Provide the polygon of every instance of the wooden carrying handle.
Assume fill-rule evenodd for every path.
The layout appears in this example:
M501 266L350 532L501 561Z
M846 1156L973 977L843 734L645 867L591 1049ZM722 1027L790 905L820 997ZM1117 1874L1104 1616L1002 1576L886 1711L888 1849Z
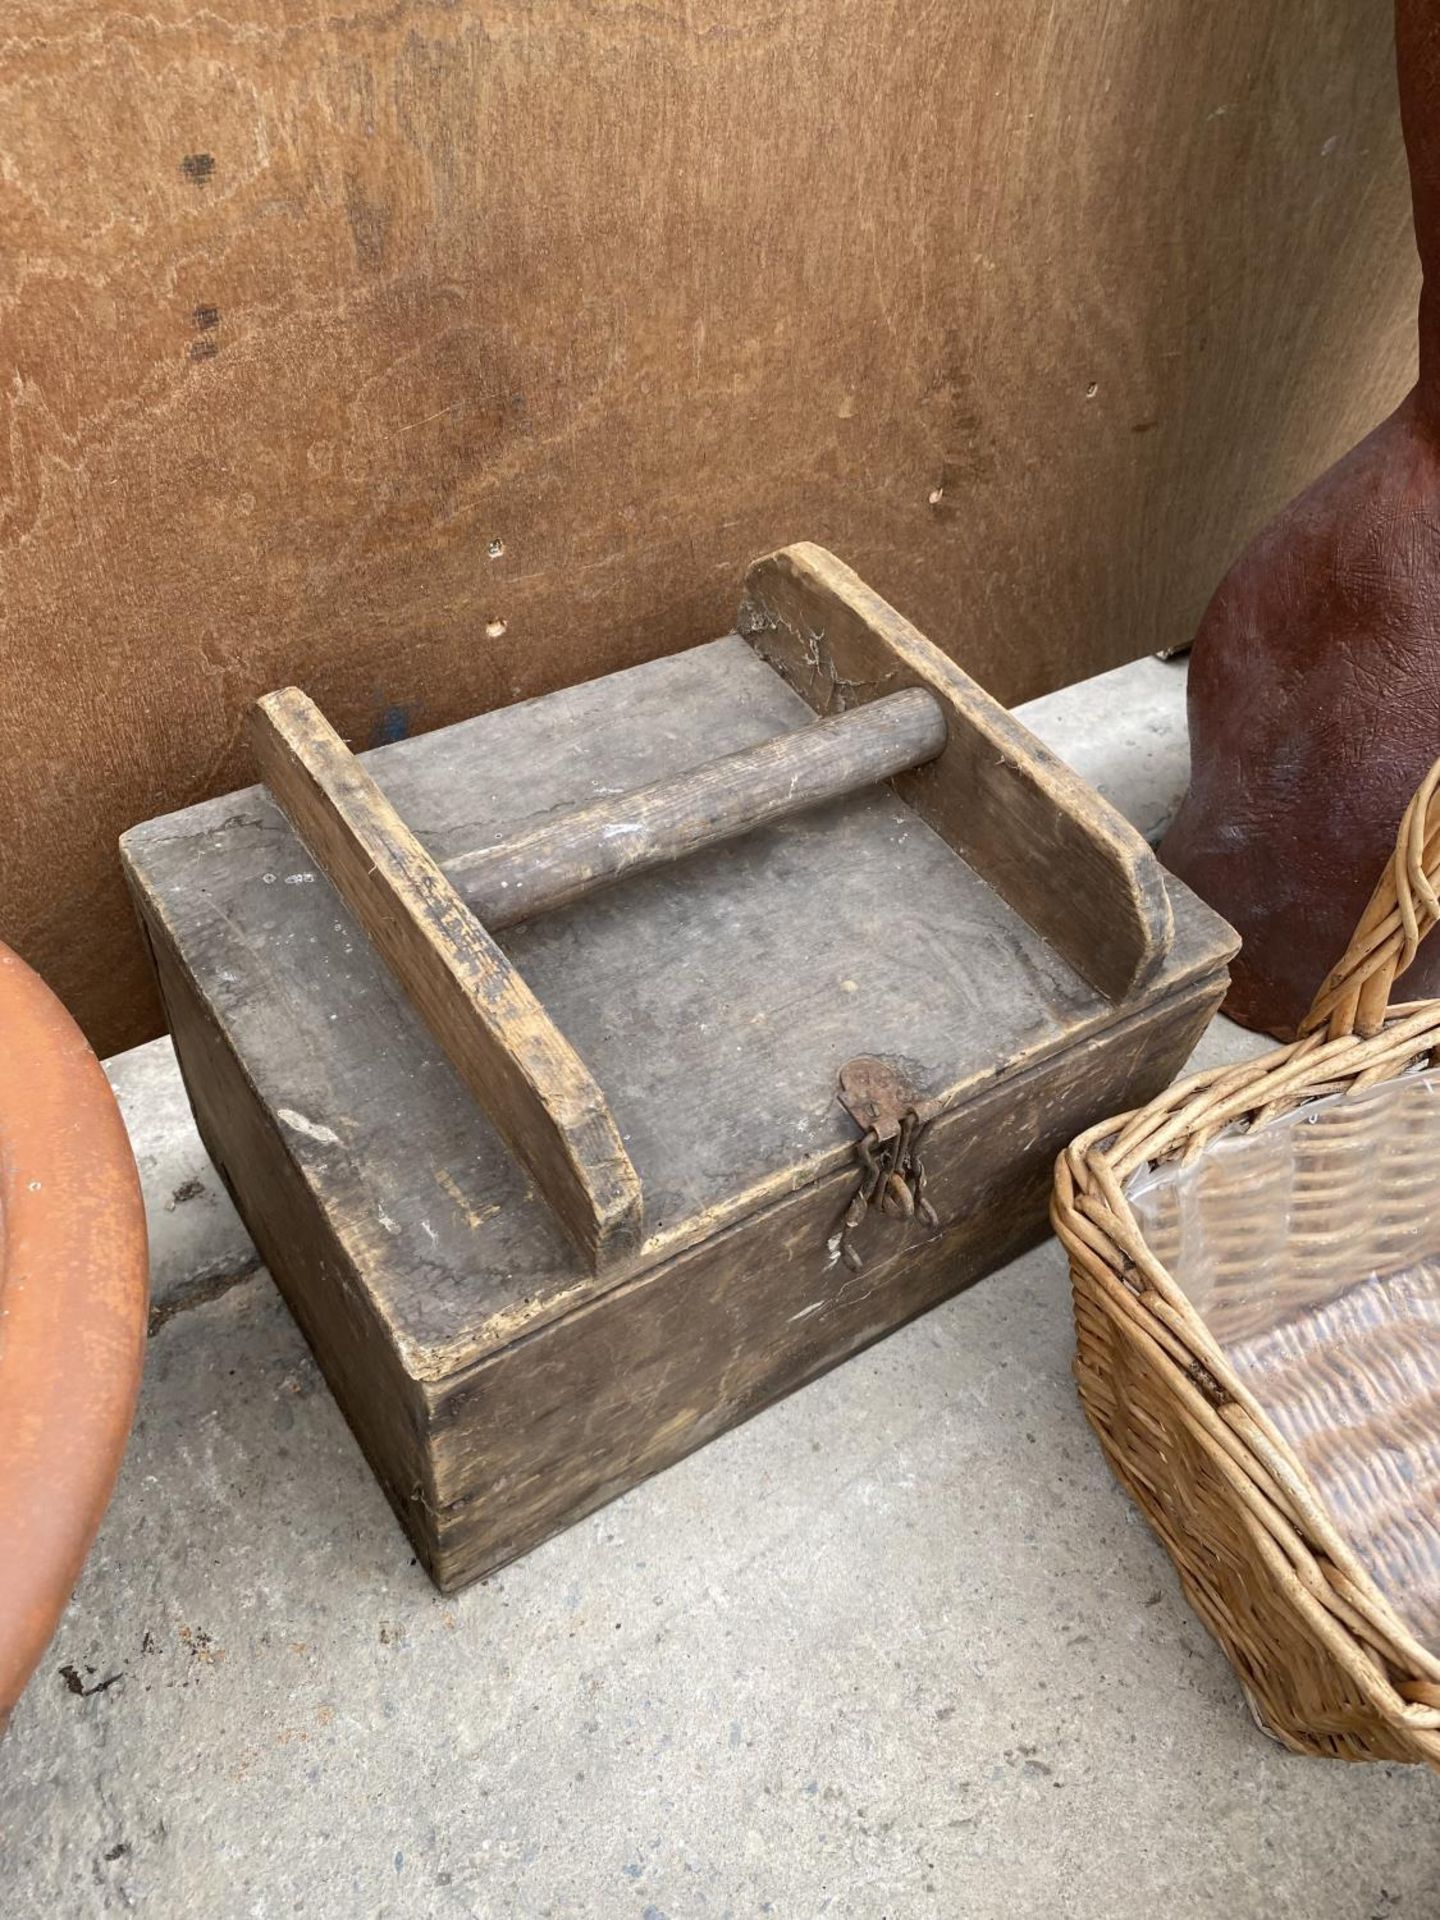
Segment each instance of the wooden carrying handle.
M495 846L459 855L444 863L444 872L479 918L492 930L508 927L631 875L736 837L761 825L894 777L936 756L946 745L947 724L939 703L926 691L911 688L865 708L800 728L630 793L566 811Z
M531 1173L557 1216L597 1270L632 1255L644 1237L640 1184L600 1090L490 933L624 877L915 767L944 749L948 727L939 703L924 689L910 689L862 710L792 732L619 798L574 808L502 843L436 865L312 702L294 688L264 697L251 717L261 776L497 1130Z
M1435 884L1440 875L1440 763L1434 763L1404 812L1392 857L1385 868L1344 955L1324 981L1299 1029L1303 1036L1326 1026L1329 1039L1352 1035L1369 1038L1381 1031L1395 981L1410 966L1421 942L1440 918L1440 899Z

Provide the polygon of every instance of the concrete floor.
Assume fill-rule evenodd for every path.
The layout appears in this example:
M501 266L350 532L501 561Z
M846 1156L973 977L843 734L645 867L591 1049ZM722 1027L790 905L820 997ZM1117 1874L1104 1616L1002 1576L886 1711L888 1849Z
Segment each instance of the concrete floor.
M439 1599L416 1566L291 1320L253 1256L190 1131L167 1050L154 1047L113 1063L150 1189L159 1306L139 1418L116 1497L74 1600L0 1750L5 1919L131 1911L163 1916L565 1916L649 1920L836 1914L867 1920L1230 1915L1231 1920L1401 1920L1440 1913L1440 1797L1431 1775L1394 1767L1351 1768L1290 1757L1257 1733L1226 1664L1181 1600L1170 1565L1111 1480L1081 1418L1068 1373L1072 1341L1064 1263L1051 1243L457 1599ZM1078 763L1107 734L1112 765L1086 765L1133 812L1164 814L1157 783L1184 779L1176 670L1147 666L1119 686L1164 694L1153 713L1117 730L1115 684L1038 703L1027 714ZM1254 1048L1222 1025L1204 1043L1208 1058Z

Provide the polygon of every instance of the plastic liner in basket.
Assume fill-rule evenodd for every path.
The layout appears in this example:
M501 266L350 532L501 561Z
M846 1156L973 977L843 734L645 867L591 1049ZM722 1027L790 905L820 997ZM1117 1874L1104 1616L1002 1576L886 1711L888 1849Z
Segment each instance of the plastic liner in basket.
M1342 1534L1405 1624L1425 1646L1440 1655L1440 1072L1431 1069L1311 1102L1254 1128L1221 1134L1189 1162L1142 1166L1124 1189L1148 1245L1187 1296L1232 1366L1299 1458Z

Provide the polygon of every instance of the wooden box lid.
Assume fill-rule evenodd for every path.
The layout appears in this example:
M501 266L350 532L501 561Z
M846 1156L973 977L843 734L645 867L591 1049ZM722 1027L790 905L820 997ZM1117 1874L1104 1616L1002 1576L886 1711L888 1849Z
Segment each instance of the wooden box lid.
M886 785L769 826L513 928L500 942L602 1089L644 1191L646 1237L630 1268L596 1274L567 1238L264 787L253 788L152 821L125 835L124 860L148 920L242 1066L415 1378L436 1380L682 1247L714 1235L852 1157L858 1130L835 1098L840 1067L859 1054L896 1058L920 1093L954 1104L972 1090L1028 1068L1134 1010L1097 992ZM813 711L743 638L737 635L362 755L363 763L431 856L442 863L563 808L648 783L811 722ZM1229 930L1187 896L1169 953L1142 992L1151 1001L1224 962Z

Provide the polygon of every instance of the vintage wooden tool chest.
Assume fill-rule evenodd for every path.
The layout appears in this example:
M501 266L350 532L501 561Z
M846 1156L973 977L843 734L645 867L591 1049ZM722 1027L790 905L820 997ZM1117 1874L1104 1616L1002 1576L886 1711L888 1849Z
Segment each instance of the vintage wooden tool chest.
M820 548L797 545L750 569L735 634L685 652L355 757L294 689L258 703L253 733L266 785L138 826L122 844L202 1136L424 1564L446 1590L487 1573L1006 1260L1042 1235L1053 1155L1095 1117L1152 1097L1178 1068L1224 991L1232 932L1162 870L1140 837L848 569Z

